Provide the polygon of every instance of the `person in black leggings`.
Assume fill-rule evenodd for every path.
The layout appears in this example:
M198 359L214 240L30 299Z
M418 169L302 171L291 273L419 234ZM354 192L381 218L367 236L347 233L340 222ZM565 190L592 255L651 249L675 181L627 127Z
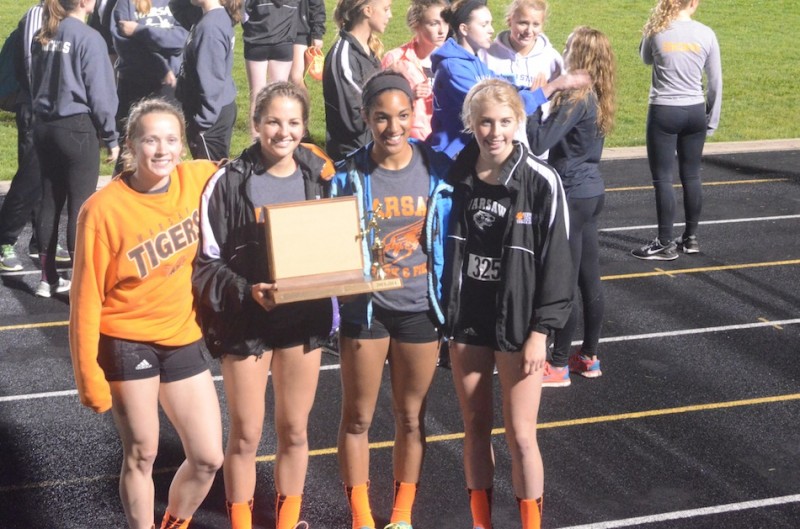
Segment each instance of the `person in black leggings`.
M77 214L84 201L95 191L99 173L99 140L107 146L110 161L116 159L119 151L115 119L117 100L113 70L102 36L83 22L94 5L76 0L47 0L44 5L43 27L33 42L31 71L34 117L34 144L40 159L42 174L42 197L40 214L36 226L42 269L42 277L35 294L41 298L69 291L70 282L56 275L55 254L60 214L66 201L68 206L67 244L70 255L74 252Z
M604 206L604 181L599 167L605 138L613 126L615 111L615 81L616 61L608 38L598 30L584 26L575 29L568 38L564 56L565 65L569 71L587 70L593 84L587 89L561 93L554 98L550 115L543 121L541 109L527 120L527 133L531 149L537 156L550 149L548 162L558 171L563 183L569 209L569 243L574 265L573 283L577 288L570 318L562 329L556 330L553 350L550 361L546 364L542 385L546 387L564 387L570 385L570 372L589 378L601 376L600 363L597 353L604 312L604 301L599 265L598 218ZM571 342L583 312L584 332L581 348L570 356ZM576 303L579 291L582 304Z
M652 82L650 90L646 140L648 158L655 191L658 222L658 238L631 252L634 257L647 260L675 260L679 249L688 254L700 253L697 232L702 205L700 173L701 159L706 136L713 134L719 123L722 95L722 76L719 45L714 32L708 27L691 19L699 4L699 0L659 0L644 28L640 51L643 62L652 66ZM672 240L676 201L673 186L674 161L676 152L683 192L686 225L682 237ZM706 90L703 81L704 72L706 77Z

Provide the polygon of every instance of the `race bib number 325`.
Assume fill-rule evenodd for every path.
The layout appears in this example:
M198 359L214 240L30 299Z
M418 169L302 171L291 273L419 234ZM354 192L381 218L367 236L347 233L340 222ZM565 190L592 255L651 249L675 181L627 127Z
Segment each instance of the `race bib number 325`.
M501 260L497 258L488 257L475 255L470 253L467 257L468 261L467 266L467 276L474 279L482 281L489 281L494 282L500 280Z

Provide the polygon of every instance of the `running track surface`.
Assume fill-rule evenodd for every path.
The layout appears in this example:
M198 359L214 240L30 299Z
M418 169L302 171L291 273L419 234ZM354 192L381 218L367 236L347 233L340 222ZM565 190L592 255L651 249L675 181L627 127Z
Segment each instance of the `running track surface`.
M655 236L655 208L646 159L608 159L602 164L607 186L606 206L601 218L601 262L607 310L601 348L603 377L593 380L574 377L571 388L545 388L540 413L539 440L546 468L544 528L646 527L651 528L800 528L800 242L800 150L707 154L703 162L704 220L700 232L701 254L667 262L637 261L628 251ZM78 529L126 526L116 490L121 451L110 414L99 416L81 407L75 394L67 344L67 302L32 296L39 274L28 259L24 273L3 274L0 290L0 529ZM428 407L428 451L414 518L415 529L470 528L468 503L461 469L462 427L449 371L438 368ZM310 432L311 456L303 515L313 528L346 529L350 525L335 455L340 387L337 356L326 352ZM384 385L371 432L372 504L380 527L387 522L391 498L391 443L393 427L388 385ZM519 528L517 509L510 486L510 467L499 411L495 416L496 479L493 518L496 529ZM274 433L268 421L259 454L255 517L256 528L274 527L273 479ZM164 420L156 477L156 510L163 513L169 479L182 458L178 438ZM191 526L195 529L227 528L221 472ZM26 249L28 229L17 246Z

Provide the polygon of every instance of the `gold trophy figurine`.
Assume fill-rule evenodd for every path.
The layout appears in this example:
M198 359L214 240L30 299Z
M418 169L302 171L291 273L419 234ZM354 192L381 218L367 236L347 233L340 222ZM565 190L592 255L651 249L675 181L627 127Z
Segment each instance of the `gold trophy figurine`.
M366 229L361 232L361 237L365 237L371 233L373 238L373 242L371 248L371 259L372 259L370 271L373 279L382 280L386 278L386 274L384 270L385 259L384 252L384 244L380 235L381 231L380 226L378 221L386 218L382 211L382 206L380 203L375 210L367 213Z

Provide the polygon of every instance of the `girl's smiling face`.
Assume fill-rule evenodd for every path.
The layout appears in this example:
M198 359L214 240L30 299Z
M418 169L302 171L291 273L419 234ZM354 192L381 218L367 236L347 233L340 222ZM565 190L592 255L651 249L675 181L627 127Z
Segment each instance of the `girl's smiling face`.
M158 112L152 112L142 116L139 125L140 134L135 138L128 140L128 147L132 152L136 163L135 177L149 188L168 178L179 162L183 149L182 129L177 117L173 114Z
M408 141L414 118L413 106L407 94L400 90L390 89L378 94L370 105L366 117L366 121L372 133L374 142L373 151L376 156L384 158L399 154L410 148Z
M300 101L290 97L278 96L273 99L261 115L256 127L258 134L262 153L268 165L273 165L291 156L300 143L305 132L305 126L303 118L303 106Z
M539 35L543 33L545 17L545 12L534 9L530 7L521 7L513 13L509 20L509 32L510 42L515 51L524 55L532 50Z

